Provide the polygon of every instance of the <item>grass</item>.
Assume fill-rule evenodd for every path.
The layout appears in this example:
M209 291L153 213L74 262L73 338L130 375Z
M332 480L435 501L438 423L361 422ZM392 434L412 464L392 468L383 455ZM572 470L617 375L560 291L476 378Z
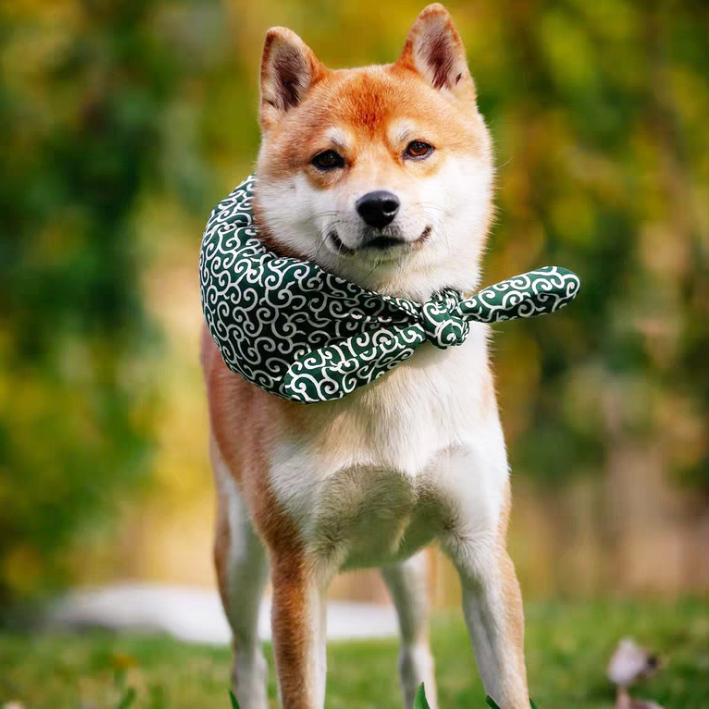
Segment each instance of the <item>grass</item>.
M667 663L660 673L638 690L637 694L655 700L668 709L706 709L709 705L709 600L686 600L676 605L642 604L619 601L589 604L532 604L527 607L527 657L531 692L539 709L611 709L614 691L605 678L605 667L618 639L628 634L660 653ZM79 635L0 635L0 706L15 699L27 709L116 709L131 688L138 693L130 709L229 709L228 686L230 654L228 649L186 645L166 638L91 634ZM397 642L387 641L332 644L328 651L328 709L401 709L396 670ZM485 698L459 612L435 617L432 639L436 659L441 709L486 709ZM268 681L272 708L276 707L275 679L272 670Z

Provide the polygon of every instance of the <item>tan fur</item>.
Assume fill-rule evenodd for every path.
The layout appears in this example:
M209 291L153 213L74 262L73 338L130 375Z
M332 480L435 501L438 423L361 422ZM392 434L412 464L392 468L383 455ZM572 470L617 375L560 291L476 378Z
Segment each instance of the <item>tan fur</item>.
M297 115L288 116L276 126L270 128L269 143L262 156L259 176L266 180L285 174L289 174L307 164L314 153L331 147L324 137L323 126L335 123L347 125L354 134L355 150L344 154L355 163L353 170L367 172L380 155L368 154L392 119L397 116L415 115L434 141L452 151L478 152L484 149L472 114L462 113L454 99L419 93L421 79L408 68L398 63L384 67L327 71L313 88ZM319 173L314 169L308 169L307 176L318 187L326 189L340 176L333 173ZM399 151L391 149L384 162L393 168L401 165ZM427 172L435 163L421 163ZM474 103L474 92L470 92L469 100Z
M515 652L518 656L517 661L523 670L525 670L524 657L524 616L521 591L512 559L510 557L506 547L508 528L512 505L511 486L509 480L505 489L504 502L498 530L498 539L497 560L501 575L506 611L504 618Z
M299 556L298 533L286 515L280 512L278 504L272 497L269 486L265 452L270 440L279 434L272 425L281 417L275 411L299 406L267 394L239 377L226 367L215 344L205 328L202 333L203 359L212 431L218 450L245 496L255 524L270 550L277 556L295 559Z
M233 480L253 526L268 552L273 584L273 635L283 709L319 709L323 700L312 665L318 651L310 629L317 609L313 600L327 585L345 540L355 527L342 527L359 500L368 501L365 479L381 485L381 468L390 464L378 445L386 428L401 426L399 414L410 406L422 406L413 395L457 356L423 347L410 361L340 401L304 406L269 395L228 370L205 328L202 355L214 448ZM466 66L462 43L446 10L433 4L420 15L397 62L388 66L334 71L327 69L297 35L281 27L267 33L261 69L262 89L261 121L264 137L258 164L259 185L278 184L300 175L315 193L343 189L362 194L374 183L402 193L415 182L434 178L458 154L486 166L490 160L490 138L475 105L475 86ZM455 492L445 486L459 484L454 476L439 489L427 477L410 478L403 462L386 492L400 508L391 544L400 546L387 563L398 564L409 540L413 549L429 540L411 519L424 515L452 555L471 594L470 604L503 604L501 650L516 669L499 681L498 695L510 703L502 709L521 709L527 702L523 650L523 619L519 587L504 544L511 503L509 480L505 484L499 511L491 501L489 515L496 520L496 535L482 572L479 559L466 556L471 534L460 517ZM322 481L352 500L352 509L330 520L322 509L324 538L313 538L309 514L296 513L296 503L284 503L283 481L275 480L272 461L284 445L295 446L294 453L329 473ZM426 402L432 422L448 420L456 387L473 393L460 407L461 430L498 431L497 404L485 350L485 333L467 348L477 368L470 382L443 381L448 398ZM367 286L410 297L422 297L444 284L467 289L477 283L477 263L471 263L469 281L437 284L430 263L412 267L409 281L401 281L400 272L374 269L361 278L357 270L341 272ZM229 585L229 551L235 542L230 535L228 493L217 481L219 499L214 554L224 607L233 602ZM283 242L267 225L268 208L256 190L255 216L262 240L279 253L307 256L296 244ZM427 653L427 636L423 620L402 659L412 679L426 674L426 660L416 665L422 648ZM314 154L333 148L333 126L337 131L337 149L346 159L345 169L323 172L310 165ZM407 142L422 136L437 149L428 160L414 162L401 157ZM479 260L493 208L487 204L471 258ZM489 576L489 598L478 598L476 579L480 573ZM506 474L504 452L496 449L490 456L499 475ZM414 132L399 137L390 127L414 119ZM459 441L441 444L442 454L453 460ZM411 574L392 572L389 577L394 588ZM362 463L362 452L370 450L374 463ZM429 462L422 459L415 466L428 471ZM425 259L428 244L416 246Z
M216 346L205 328L202 343L202 358L207 386L212 432L220 454L245 497L257 530L267 545L271 555L273 594L273 630L276 658L281 674L281 691L285 706L299 709L308 698L302 687L305 637L304 632L304 570L302 550L298 530L288 516L282 512L269 487L264 451L269 439L277 434L270 425L272 408L288 408L291 404L274 398L241 379L226 367ZM225 521L225 501L220 501L214 554L221 595L226 606L228 601L226 560L230 534Z
M227 605L229 601L228 592L228 583L227 579L228 571L227 567L228 561L227 557L229 548L231 541L228 520L228 513L225 502L221 495L217 495L217 504L215 530L215 536L213 550L213 554L217 578L219 592L223 605Z

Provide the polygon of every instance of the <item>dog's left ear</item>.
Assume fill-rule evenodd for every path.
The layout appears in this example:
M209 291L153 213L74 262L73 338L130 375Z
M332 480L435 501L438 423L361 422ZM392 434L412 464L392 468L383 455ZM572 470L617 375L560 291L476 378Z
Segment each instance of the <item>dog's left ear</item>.
M400 56L396 64L415 71L436 89L449 92L463 100L475 101L475 86L467 65L464 45L454 25L450 15L443 5L437 3L428 6L423 10L413 25Z

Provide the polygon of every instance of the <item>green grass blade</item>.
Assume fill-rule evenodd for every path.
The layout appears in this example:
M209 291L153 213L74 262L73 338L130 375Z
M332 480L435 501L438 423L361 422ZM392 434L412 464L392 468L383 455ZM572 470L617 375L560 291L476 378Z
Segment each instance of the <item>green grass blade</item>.
M419 688L416 695L414 703L414 709L430 709L429 705L426 699L425 693L424 684L422 683Z
M232 709L240 709L239 705L233 691L230 690L229 693Z
M136 697L136 690L130 687L125 693L117 706L117 709L128 709L133 703Z
M530 697L530 704L532 709L537 709L536 705L532 699Z

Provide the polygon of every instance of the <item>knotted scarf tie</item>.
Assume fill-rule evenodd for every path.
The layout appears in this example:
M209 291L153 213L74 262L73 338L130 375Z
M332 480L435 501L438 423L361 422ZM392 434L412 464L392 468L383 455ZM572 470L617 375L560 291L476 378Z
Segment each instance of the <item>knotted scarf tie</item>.
M297 402L308 403L336 400L371 382L411 356L419 345L427 341L442 349L464 343L472 322L490 323L551 313L571 302L581 287L578 276L560 267L544 267L490 286L467 299L454 289L442 289L423 304L366 290L326 271L312 262L274 254L258 239L252 211L255 176L250 176L214 208L204 233L200 256L200 280L202 304L207 326L229 368L266 391Z

